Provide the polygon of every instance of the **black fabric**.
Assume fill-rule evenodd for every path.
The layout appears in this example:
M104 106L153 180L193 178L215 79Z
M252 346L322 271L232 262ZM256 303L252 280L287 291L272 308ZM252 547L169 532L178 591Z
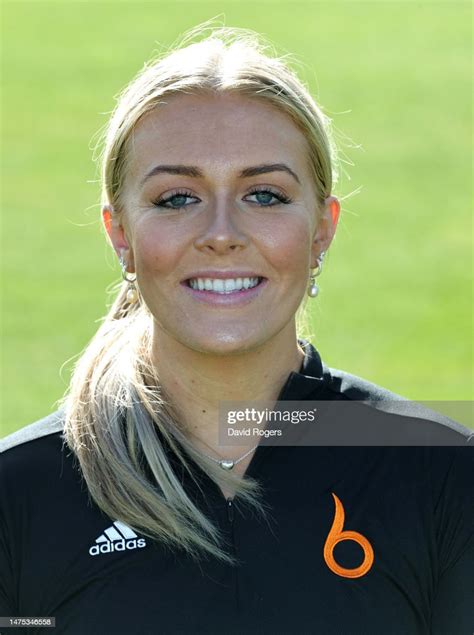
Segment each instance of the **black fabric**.
M370 419L369 434L377 424L389 432L404 426L427 428L446 440L446 446L360 447L330 445L302 447L259 445L245 474L260 480L271 512L265 521L237 500L228 501L208 476L195 466L204 499L192 479L183 473L185 488L222 531L229 549L242 563L235 568L208 558L199 565L178 551L173 553L147 538L115 540L103 533L116 525L88 499L87 491L72 455L62 438L62 412L57 412L1 441L0 470L0 616L55 616L55 629L0 629L4 632L36 634L50 632L67 635L236 634L411 635L471 635L474 630L474 552L473 437L468 429L444 419L429 420L392 393L352 375L325 366L313 346L306 344L306 356L299 373L291 372L278 398L283 401L311 400L352 402L365 413L356 425ZM373 564L365 574L353 578L337 574L327 563L323 551L335 517L335 494L342 505L345 514L342 530L361 534L373 548ZM347 539L335 545L331 553L337 565L351 571L366 561L360 543ZM331 425L342 430L331 439L344 437L355 425L336 419ZM112 544L120 549L102 553L99 546ZM390 402L391 412L383 409Z

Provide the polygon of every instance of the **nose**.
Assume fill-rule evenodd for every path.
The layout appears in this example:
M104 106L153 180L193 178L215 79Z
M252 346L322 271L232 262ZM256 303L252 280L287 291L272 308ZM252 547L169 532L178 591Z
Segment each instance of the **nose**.
M237 217L238 213L238 209L227 200L223 200L214 204L213 208L208 210L208 219L204 230L195 241L195 247L200 250L204 250L222 254L237 249L243 249L247 246L249 241L248 237L238 226Z

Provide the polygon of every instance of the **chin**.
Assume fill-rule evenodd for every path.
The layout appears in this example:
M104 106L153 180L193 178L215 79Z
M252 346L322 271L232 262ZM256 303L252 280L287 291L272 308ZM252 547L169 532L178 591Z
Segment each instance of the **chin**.
M254 333L249 333L248 330L244 333L233 333L229 331L222 333L212 333L205 336L201 334L194 337L188 335L176 338L184 345L198 352L213 355L230 355L243 353L254 349L264 342Z

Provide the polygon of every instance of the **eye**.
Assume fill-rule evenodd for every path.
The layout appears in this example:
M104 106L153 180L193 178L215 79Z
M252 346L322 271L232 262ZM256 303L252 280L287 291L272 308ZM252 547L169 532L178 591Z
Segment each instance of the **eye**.
M255 203L262 207L270 207L281 204L288 204L292 200L280 192L275 192L265 186L260 188L255 188L247 194L246 198L249 196L256 196L258 200L249 202ZM186 199L193 199L197 202L201 201L188 190L179 190L168 196L160 198L152 202L156 207L177 210L190 206L186 203Z
M162 198L160 198L152 202L155 206L164 208L169 209L180 209L189 206L185 204L187 198L192 198L199 202L198 198L193 196L192 193L186 190L180 190L175 192L169 196ZM169 203L172 205L167 205Z
M282 193L273 191L267 188L262 187L262 188L253 189L247 196L256 196L258 201L249 201L251 202L255 202L263 207L270 207L281 204L287 204L291 202L291 199L286 196ZM276 199L276 202L271 202L272 199Z

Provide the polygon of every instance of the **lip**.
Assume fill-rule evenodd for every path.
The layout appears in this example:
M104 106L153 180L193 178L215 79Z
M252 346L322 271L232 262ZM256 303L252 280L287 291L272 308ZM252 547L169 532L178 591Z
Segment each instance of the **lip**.
M228 270L224 271L222 270L218 271L214 270L208 270L206 271L198 271L191 274L186 277L182 282L186 282L188 280L198 278L220 279L241 278L247 277L251 278L254 277L265 278L258 273L240 270Z
M196 300L211 306L217 306L221 307L228 306L230 307L243 306L249 303L253 300L258 297L268 283L268 279L260 277L262 281L256 286L246 290L244 289L226 294L220 294L215 292L204 290L198 290L194 289L187 284L188 279L180 283L183 288ZM235 277L247 277L239 275ZM227 273L226 277L230 277ZM256 276L248 276L251 277L258 277Z

